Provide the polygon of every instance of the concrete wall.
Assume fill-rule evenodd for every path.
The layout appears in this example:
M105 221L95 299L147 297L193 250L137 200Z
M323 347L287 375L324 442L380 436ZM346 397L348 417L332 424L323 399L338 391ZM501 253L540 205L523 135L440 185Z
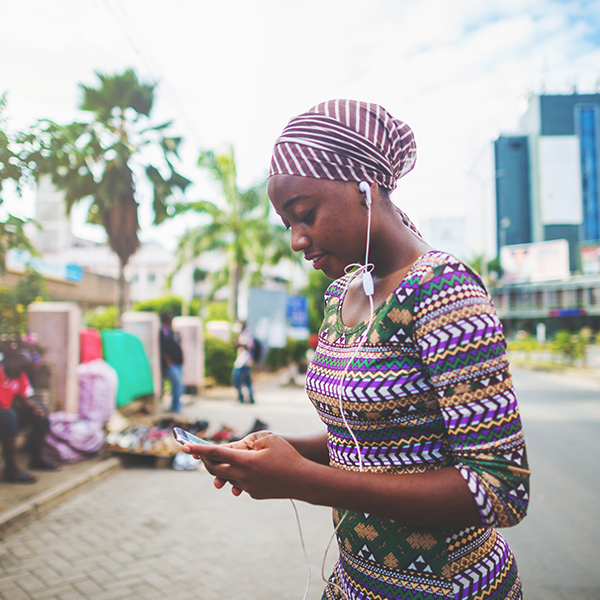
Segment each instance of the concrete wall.
M53 378L55 389L51 390L51 395L56 398L56 409L76 414L79 408L79 389L77 373L77 367L80 355L80 340L79 333L82 326L82 314L78 304L66 302L48 302L46 303L35 303L29 306L28 313L28 325L29 333L35 335L39 344L45 351L42 361L49 365L54 374Z
M110 277L84 271L83 281L77 283L45 279L49 297L52 301L67 302L77 302L85 308L118 303L118 281ZM7 272L4 276L0 276L0 286L11 288L24 276L20 273ZM126 282L125 295L127 303L129 300L129 283Z
M204 376L204 346L203 323L199 317L182 316L173 318L173 330L179 333L180 337L183 354L183 385L187 388L193 388L194 393L199 393L203 386Z
M147 312L124 312L121 321L122 329L127 332L135 335L140 339L144 348L151 367L153 379L155 400L155 411L158 407L162 393L162 380L160 364L159 336L160 326L160 322L159 318L155 313Z

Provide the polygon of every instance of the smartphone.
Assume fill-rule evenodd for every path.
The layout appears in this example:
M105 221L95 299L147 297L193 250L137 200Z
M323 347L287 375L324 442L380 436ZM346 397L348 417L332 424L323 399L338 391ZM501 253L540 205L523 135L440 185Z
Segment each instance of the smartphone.
M178 427L174 427L173 434L177 442L184 444L188 443L192 444L213 445L212 443L206 440L200 438Z

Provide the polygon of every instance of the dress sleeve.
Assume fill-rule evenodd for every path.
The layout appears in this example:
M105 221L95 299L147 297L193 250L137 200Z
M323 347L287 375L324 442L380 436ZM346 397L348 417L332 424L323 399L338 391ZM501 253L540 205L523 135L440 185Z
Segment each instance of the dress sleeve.
M447 443L452 462L465 479L478 507L482 521L486 526L507 527L517 524L526 514L529 497L529 474L524 438L516 397L509 370L502 327L489 295L478 277L459 261L431 268L422 276L415 300L415 337L424 366L439 398L439 405L447 431Z

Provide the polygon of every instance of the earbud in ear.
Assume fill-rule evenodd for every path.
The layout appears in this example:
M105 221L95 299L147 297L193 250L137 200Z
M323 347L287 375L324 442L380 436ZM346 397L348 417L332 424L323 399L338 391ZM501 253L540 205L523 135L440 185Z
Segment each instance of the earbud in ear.
M359 184L359 189L361 192L365 194L366 200L367 205L370 206L372 203L370 186L368 182L362 180Z

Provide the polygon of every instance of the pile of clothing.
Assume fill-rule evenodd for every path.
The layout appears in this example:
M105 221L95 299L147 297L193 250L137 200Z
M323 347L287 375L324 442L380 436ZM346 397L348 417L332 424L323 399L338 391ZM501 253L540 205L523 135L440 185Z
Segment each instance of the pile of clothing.
M56 412L49 415L50 431L46 434L43 455L46 460L56 460L66 462L75 462L98 452L104 444L104 427L114 410L118 383L116 371L102 358L79 364L77 368L79 380L79 414Z

